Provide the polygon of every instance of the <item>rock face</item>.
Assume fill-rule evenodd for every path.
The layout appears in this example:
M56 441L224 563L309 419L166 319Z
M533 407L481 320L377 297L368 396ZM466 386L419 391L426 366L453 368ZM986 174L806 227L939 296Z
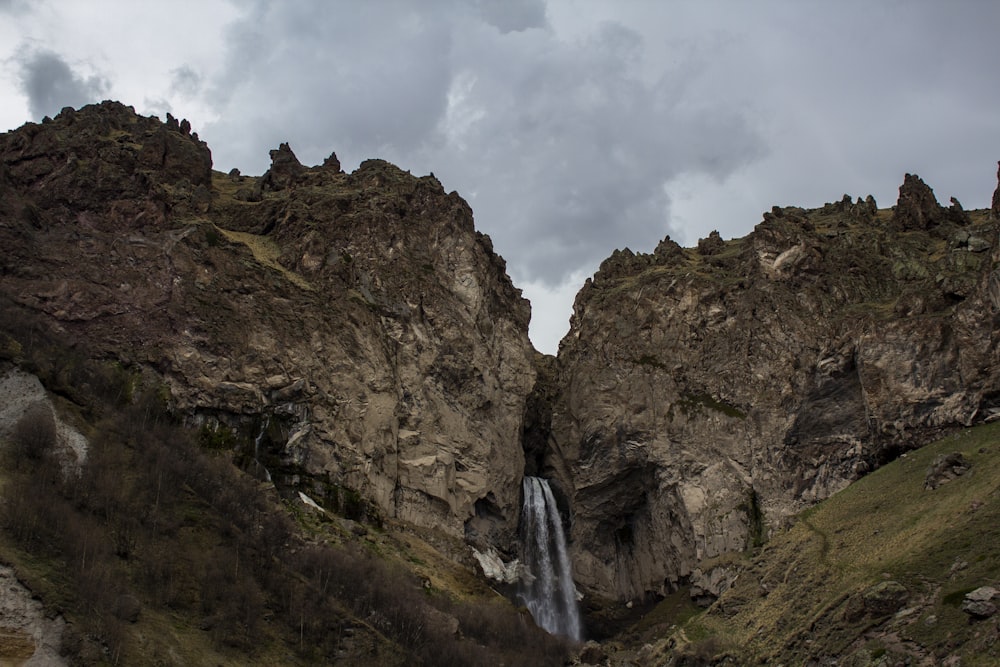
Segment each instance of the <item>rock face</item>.
M814 210L775 207L747 238L725 242L713 236L687 251L667 239L650 255L616 251L577 295L569 335L561 343L548 449L542 454L541 474L554 478L568 501L577 584L589 592L619 600L665 593L684 582L696 582L703 595L718 594L732 577L712 570L711 559L758 544L794 512L828 496L901 451L918 446L943 429L971 424L995 412L1000 382L997 347L996 230L984 211L968 214L968 224L945 215L925 183L908 174L894 213L876 210L874 200L845 200Z
M329 504L359 498L381 516L395 517L510 549L515 533L524 463L520 440L525 399L535 380L528 334L529 305L511 283L488 238L475 231L470 207L432 177L416 178L378 159L366 162L353 174L344 174L334 156L325 167L302 167L286 143L272 153L272 167L262 179L211 172L211 153L186 124L141 117L119 103L105 102L0 136L0 293L99 356L137 369L167 389L175 412L204 429L205 437L260 459L278 482Z
M944 217L944 212L938 203L931 188L917 175L906 174L899 190L899 197L894 216L894 220L904 231L919 230L926 230L936 225Z
M144 118L118 103L105 102L0 135L0 302L5 317L22 315L77 341L82 351L142 373L145 382L162 388L176 414L202 429L206 443L236 449L236 460L268 475L289 494L463 535L500 570L514 553L523 475L545 476L568 526L577 584L585 593L617 599L660 595L686 582L705 604L735 580L725 556L761 543L795 512L836 492L869 470L943 431L1000 415L998 222L987 212L942 207L919 176L907 175L894 211L879 211L873 198L845 198L816 210L774 207L748 237L725 242L716 231L688 250L665 238L651 255L617 250L581 290L558 359L535 356L527 337L529 309L463 200L430 176L417 178L381 160L369 160L347 175L333 153L322 166L304 167L286 143L271 152L272 167L260 178L212 172L210 151L184 121ZM16 355L0 339L0 359Z
M998 181L998 185L993 194L990 212L992 219L1000 219L1000 162L998 162L998 171L997 175Z
M13 569L7 566L0 566L0 650L0 664L21 665L43 665L57 667L69 664L60 654L60 646L66 623L62 616L48 617L43 605L16 577Z

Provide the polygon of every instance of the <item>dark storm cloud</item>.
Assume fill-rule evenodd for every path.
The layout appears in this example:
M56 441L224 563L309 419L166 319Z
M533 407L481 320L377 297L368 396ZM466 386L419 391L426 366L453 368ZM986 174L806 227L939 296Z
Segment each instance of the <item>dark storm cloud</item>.
M763 152L760 142L736 110L726 105L708 107L695 103L686 90L698 73L690 58L651 81L639 75L646 45L639 33L609 21L578 38L562 38L548 26L542 2L354 3L262 3L229 30L229 68L214 84L222 119L203 133L214 146L230 146L215 153L217 164L258 171L265 170L267 151L286 139L304 162L316 163L334 149L349 169L366 157L383 157L417 173L435 172L448 189L457 189L474 207L478 227L490 235L518 278L556 284L580 266L594 265L618 246L649 251L667 232L668 201L663 184L683 171L703 171L720 178Z
M40 49L29 51L19 58L21 88L28 99L29 111L35 119L54 115L67 106L77 107L100 100L108 88L108 82L100 76L79 76L60 55L52 51Z

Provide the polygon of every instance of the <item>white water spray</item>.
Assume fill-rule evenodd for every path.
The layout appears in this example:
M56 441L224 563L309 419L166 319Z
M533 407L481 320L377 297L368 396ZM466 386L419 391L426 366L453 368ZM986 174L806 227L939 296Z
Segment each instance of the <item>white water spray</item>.
M547 480L535 477L525 477L523 481L524 503L522 508L521 525L523 551L522 558L526 572L519 595L537 624L550 633L564 636L576 641L582 640L582 631L570 563L560 516Z

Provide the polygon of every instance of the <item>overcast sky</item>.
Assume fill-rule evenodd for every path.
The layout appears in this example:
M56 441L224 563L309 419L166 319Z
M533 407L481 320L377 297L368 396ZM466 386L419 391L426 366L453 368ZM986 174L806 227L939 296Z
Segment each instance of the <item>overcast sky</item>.
M726 238L746 235L772 205L818 206L842 197L873 194L881 207L893 205L905 172L921 174L944 204L953 195L967 208L988 207L1000 157L1000 3L989 0L728 1L554 0L174 0L170 2L62 0L0 0L0 131L94 101L117 98L143 114L184 116L211 148L216 169L260 175L269 165L268 150L287 140L303 164L317 164L335 150L348 171L370 156L384 158L420 176L430 172L472 204L478 229L491 236L513 279L533 303L532 338L539 350L552 353L567 328L573 295L615 247L650 252L666 234L688 247L717 229Z

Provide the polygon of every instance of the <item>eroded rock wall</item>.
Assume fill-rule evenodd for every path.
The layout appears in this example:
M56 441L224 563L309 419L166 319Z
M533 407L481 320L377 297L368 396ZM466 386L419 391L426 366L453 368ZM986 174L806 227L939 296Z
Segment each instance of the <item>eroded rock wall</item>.
M846 198L817 210L775 207L748 237L726 242L714 235L688 250L667 239L650 255L616 251L577 295L570 332L560 345L558 393L554 403L546 468L570 494L574 564L579 584L591 593L619 599L666 593L681 581L728 581L711 569L728 555L758 543L800 509L831 495L885 460L922 443L942 429L967 425L990 415L1000 385L994 303L988 288L996 279L996 228L985 213L939 208L930 189L917 177L908 175L895 211L878 211L874 201Z
M529 305L511 283L487 236L475 232L471 209L456 193L447 194L434 176L418 178L380 160L367 161L353 174L343 173L334 157L321 167L302 167L287 144L272 152L272 170L259 179L211 172L211 155L185 122L140 117L130 108L108 101L0 136L0 241L5 249L0 284L4 296L36 314L92 354L143 369L167 387L174 409L218 441L243 446L257 439L255 452L279 481L335 503L355 491L383 514L485 542L510 543L514 536L524 461L519 443L525 398L535 380L528 334Z

